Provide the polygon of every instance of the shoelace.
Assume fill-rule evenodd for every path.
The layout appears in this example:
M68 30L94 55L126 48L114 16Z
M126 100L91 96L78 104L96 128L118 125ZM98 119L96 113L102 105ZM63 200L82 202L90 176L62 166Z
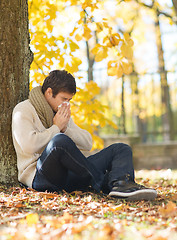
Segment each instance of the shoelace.
M146 187L135 182L134 185L139 189L145 189Z

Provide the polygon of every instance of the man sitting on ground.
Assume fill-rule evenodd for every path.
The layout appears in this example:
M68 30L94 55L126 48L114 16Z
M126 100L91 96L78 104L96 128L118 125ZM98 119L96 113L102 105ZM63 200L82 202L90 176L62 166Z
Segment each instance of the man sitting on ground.
M49 75L44 81L43 85L33 88L30 93L28 99L16 105L13 111L12 122L12 131L13 141L17 156L18 178L20 182L29 187L41 191L59 191L64 190L69 192L77 190L87 191L90 187L98 192L101 191L114 197L119 197L127 199L139 200L143 199L152 200L157 196L157 192L153 189L147 188L136 183L134 179L134 169L132 159L132 152L131 147L123 143L117 143L105 148L99 152L86 158L80 150L91 150L92 146L92 137L86 130L82 129L75 124L71 118L70 101L76 92L76 85L74 77L66 71L54 70Z

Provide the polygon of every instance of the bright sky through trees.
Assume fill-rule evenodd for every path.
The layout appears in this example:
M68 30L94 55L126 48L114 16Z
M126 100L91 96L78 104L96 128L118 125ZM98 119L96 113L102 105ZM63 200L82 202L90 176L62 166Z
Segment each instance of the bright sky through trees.
M151 73L157 71L157 55L154 31L152 27L153 23L153 19L151 15L147 12L151 11L147 9L141 9L140 13L142 17L144 28L142 35L144 34L144 41L139 43L136 39L141 32L137 33L138 30L135 30L132 34L133 39L135 44L134 51L134 55L136 59L138 68L140 72L146 71ZM161 21L162 37L163 44L165 56L167 70L174 70L176 62L175 56L173 53L177 39L177 35L176 26L169 24L169 20L163 17ZM57 18L54 24L53 34L56 35L60 33L64 36L67 36L72 30L76 21L79 19L79 15L80 13L77 7L68 8L63 12L57 14ZM79 86L83 86L82 82L83 83L87 81L87 67L86 50L85 41L80 41L79 43L80 47L79 51L74 54L82 59L82 63L79 68L80 74L84 78L76 81ZM107 60L104 60L100 62L95 62L94 67L95 71L94 74L95 80L100 86L108 83L107 69L106 68ZM115 17L116 13L117 2L113 0L109 0L104 2L104 8L100 9L96 9L94 17L98 20L103 16L110 16L111 18ZM172 5L171 0L164 0L159 3L165 8L163 8L167 13L171 13L166 6L171 7ZM121 18L120 17L118 22L121 28L125 29L125 27ZM123 8L127 9L132 7L127 4L124 7L122 4L120 9ZM116 29L118 25L112 24L113 28ZM146 0L145 3L149 4L151 1ZM55 69L55 66L51 67ZM111 78L108 79L111 81Z
M101 100L100 104L92 102L92 96L85 93L90 89L96 88L98 96L100 92L97 87L96 83L104 92L103 97L109 96L110 107L115 109L115 115L119 118L121 115L121 109L122 75L128 76L133 69L138 75L138 87L140 91L139 96L143 96L143 92L152 81L159 84L161 80L157 72L159 68L158 60L155 25L157 10L163 12L174 15L171 8L171 0L159 1L155 1L154 7L142 6L141 3L152 4L152 1L140 0L125 1L111 0L98 1L89 0L67 0L63 1L39 0L29 0L29 10L31 41L31 46L34 53L34 59L31 69L31 86L35 86L35 82L41 85L44 78L48 72L56 68L65 69L73 74L76 78L79 95L79 110L74 109L76 120L79 126L86 128L93 124L92 133L96 132L97 127L99 127L101 122L106 124L104 110L100 113L93 111L93 108L102 109L102 102L106 103L106 100ZM159 18L161 30L164 57L165 61L165 70L172 71L176 68L176 62L175 53L177 48L176 44L177 36L176 26L170 18L160 14ZM126 96L125 101L126 111L131 114L135 96L132 96L132 87L130 78L126 78L124 86ZM155 112L160 114L160 101L156 110L151 107L147 110L148 116ZM83 111L78 111L83 107L93 103L89 114ZM94 83L90 82L85 85L88 80L87 73L92 70ZM148 107L145 100L140 97L141 109L147 109ZM158 91L159 102L160 100L160 87L155 85L155 91ZM89 119L86 120L78 114L87 115ZM96 114L102 118L95 119ZM108 119L113 119L111 114ZM172 80L170 75L168 81ZM89 65L91 60L93 65ZM89 62L88 59L88 51L89 53ZM152 77L151 73L155 73ZM108 87L112 87L111 91ZM92 123L90 119L94 119Z

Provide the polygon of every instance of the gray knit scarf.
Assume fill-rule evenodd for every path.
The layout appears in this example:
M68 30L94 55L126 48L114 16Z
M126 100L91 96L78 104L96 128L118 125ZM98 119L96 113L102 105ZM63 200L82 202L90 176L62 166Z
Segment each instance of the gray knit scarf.
M46 100L43 93L42 92L41 86L37 86L30 91L29 95L29 99L31 103L34 107L41 121L45 128L48 128L52 126L53 122L54 113L52 109Z

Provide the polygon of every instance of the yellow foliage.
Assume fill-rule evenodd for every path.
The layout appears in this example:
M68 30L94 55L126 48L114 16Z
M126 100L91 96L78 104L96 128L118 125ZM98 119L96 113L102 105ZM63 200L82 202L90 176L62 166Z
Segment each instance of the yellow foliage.
M109 61L108 63L107 74L110 76L117 76L118 78L122 77L123 73L128 74L130 74L132 71L132 65L128 62L122 59L118 61Z
M132 65L130 63L122 61L122 65L123 71L125 74L130 74L132 71Z
M85 129L90 132L93 138L93 149L97 148L102 148L103 146L103 142L101 138L97 136L98 127L103 127L107 124L111 125L112 127L117 128L117 126L111 121L105 117L105 112L107 108L107 107L103 105L100 101L97 100L96 96L100 93L100 89L96 83L92 81L87 83L86 82L84 89L78 88L77 94L75 95L71 104L72 115L75 123L80 126L80 127Z
M73 52L77 49L79 49L79 47L75 42L71 41L70 44L70 48L71 52Z
M75 37L76 41L81 41L82 40L82 36L78 34L76 34Z
M112 45L114 46L119 44L121 40L120 35L117 33L115 33L111 35L110 40Z
M79 66L82 62L80 58L72 56L71 64L68 63L67 62L65 67L66 71L67 71L71 73L72 75L75 71L76 73L79 69L78 68Z
M108 55L108 48L105 46L101 46L100 44L96 44L94 48L92 49L92 53L95 54L95 61L99 62L100 61L101 61L107 57Z
M120 76L124 73L126 74L130 73L131 67L127 60L131 58L132 54L132 40L125 34L123 40L119 33L114 32L107 19L103 18L93 22L92 19L94 16L94 10L98 8L99 1L85 0L66 0L62 1L50 0L28 0L29 6L29 12L31 47L34 54L34 60L31 66L30 81L30 89L34 87L36 83L41 84L50 71L55 68L64 69L74 75L78 72L83 59L77 51L82 51L82 44L78 43L82 40L86 40L89 41L95 35L94 31L103 34L99 36L99 43L93 46L92 52L95 56L95 61L100 62L110 56L109 49L114 49L118 56L116 60L114 58L115 64L108 67L108 74L112 76L115 75ZM72 109L72 114L75 121L79 126L89 131L93 137L93 148L100 148L104 145L102 141L97 135L98 128L103 127L107 124L117 129L117 126L105 117L105 112L107 109L97 98L100 92L100 89L95 82L90 82L85 84L84 89L78 89L78 92L73 100ZM59 25L56 29L55 24L57 21L57 13L64 13L68 8L77 9L78 13L77 21L67 14L62 14L73 22L65 28L62 33ZM63 24L64 27L67 23L67 19Z
M92 36L90 28L85 24L84 26L84 30L83 37L87 40L89 40Z

